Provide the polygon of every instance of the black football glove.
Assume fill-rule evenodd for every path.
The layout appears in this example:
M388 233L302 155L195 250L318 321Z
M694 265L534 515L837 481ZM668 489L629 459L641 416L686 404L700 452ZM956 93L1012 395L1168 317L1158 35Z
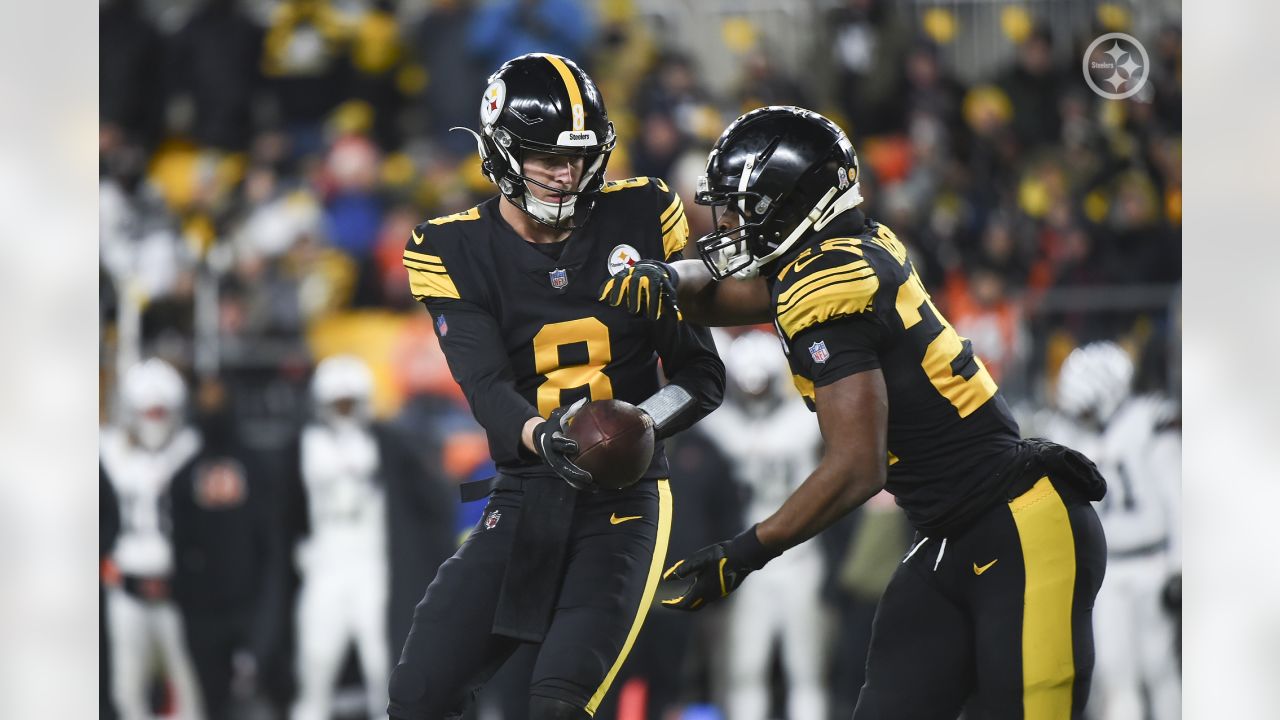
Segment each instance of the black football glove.
M606 280L600 288L599 301L611 306L622 308L635 315L653 320L674 316L678 321L683 319L677 304L677 293L678 275L670 265L656 260L641 260L626 270Z
M714 544L703 548L687 558L676 563L664 572L660 597L663 606L686 611L696 611L708 604L725 597L738 588L750 573L761 568L780 553L767 548L760 542L754 525L731 540Z
M579 490L594 492L597 488L590 473L577 466L572 460L579 452L578 443L562 434L567 427L567 420L585 404L586 400L582 399L569 406L562 406L554 410L547 419L535 426L532 433L534 445L543 462L551 468L570 485Z

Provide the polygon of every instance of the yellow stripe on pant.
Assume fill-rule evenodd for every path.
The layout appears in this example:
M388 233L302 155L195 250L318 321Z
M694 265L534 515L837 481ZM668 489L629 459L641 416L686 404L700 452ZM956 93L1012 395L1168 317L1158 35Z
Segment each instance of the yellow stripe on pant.
M1021 544L1025 567L1024 612L1022 634L1022 663L1024 720L1070 720L1075 669L1072 635L1072 615L1076 565L1073 535L1065 505L1047 477L1042 477L1030 490L1009 503Z
M599 687L590 699L585 709L587 713L593 717L632 648L648 614L664 567L671 525L672 502L668 479L658 480L659 500L659 510L658 525L653 554L650 567L640 602L630 630L618 656Z

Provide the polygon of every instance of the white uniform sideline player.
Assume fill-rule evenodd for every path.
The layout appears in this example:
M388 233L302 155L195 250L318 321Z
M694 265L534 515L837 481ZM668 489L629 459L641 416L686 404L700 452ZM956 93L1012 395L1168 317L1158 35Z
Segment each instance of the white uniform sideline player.
M172 599L171 585L174 563L167 498L173 477L197 455L202 446L199 434L182 421L187 389L177 371L160 359L152 359L126 370L121 387L123 425L103 428L100 438L100 463L114 493L119 514L120 529L109 556L111 569L107 574L106 611L112 666L112 699L122 720L151 719L149 693L157 650L172 683L179 719L192 720L203 718L203 707L194 667L187 650L180 611Z
M1177 404L1164 396L1132 394L1134 367L1129 355L1114 343L1098 341L1073 351L1064 363L1058 380L1057 405L1065 417L1058 418L1055 440L1072 445L1093 459L1108 481L1108 494L1097 510L1106 532L1108 553L1106 577L1094 608L1096 659L1094 686L1087 713L1093 720L1171 720L1181 717L1180 675L1175 652L1177 618L1162 604L1166 586L1181 575L1180 528L1181 434L1173 425L1178 416ZM1150 715L1144 709L1144 694L1150 703Z
M311 385L317 419L303 430L301 441L301 470L307 497L310 534L297 548L297 562L302 578L297 614L299 695L292 712L292 720L328 720L331 716L335 685L350 642L355 642L366 692L370 718L386 718L390 658L388 646L387 609L389 582L385 496L376 478L379 465L378 447L370 426L373 383L369 368L354 356L334 356L319 363Z
M779 645L788 687L788 717L794 720L827 717L827 692L824 678L827 616L820 597L826 561L818 543L807 542L788 551L788 563L774 563L755 573L752 581L737 590L728 606L729 645L726 649L728 677L727 717L737 720L766 720L769 711L770 663L775 642ZM765 331L748 331L725 346L716 334L730 387L723 406L703 420L702 426L735 464L736 475L751 491L744 518L748 526L767 518L811 472L819 460L821 435L800 395L793 389L786 358L779 350L777 337Z

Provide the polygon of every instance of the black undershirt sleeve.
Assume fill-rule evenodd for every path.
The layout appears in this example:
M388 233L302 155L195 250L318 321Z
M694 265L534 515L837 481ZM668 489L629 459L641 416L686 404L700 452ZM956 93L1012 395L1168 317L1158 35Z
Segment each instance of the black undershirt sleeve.
M492 458L498 465L532 458L531 453L522 446L521 433L527 421L539 413L516 389L514 376L497 322L488 312L468 301L430 298L424 302L435 323L436 333L454 379L462 389L476 419L486 431Z

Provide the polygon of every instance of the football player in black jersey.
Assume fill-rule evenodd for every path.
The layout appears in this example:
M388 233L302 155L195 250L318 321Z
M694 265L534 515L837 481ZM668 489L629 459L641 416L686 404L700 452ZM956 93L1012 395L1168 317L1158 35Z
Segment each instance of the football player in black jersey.
M532 720L579 720L593 715L623 664L653 601L665 557L672 512L665 454L658 442L649 468L639 483L620 491L600 490L573 461L577 446L562 434L563 420L576 402L617 397L649 413L659 440L694 423L720 404L725 374L707 330L666 316L654 322L596 303L596 290L604 279L644 259L675 260L685 246L689 229L681 201L660 179L644 177L606 183L604 172L616 138L598 89L586 74L566 57L534 53L512 59L490 77L482 99L478 142L483 171L497 186L500 194L465 212L431 220L415 227L403 253L414 297L426 305L453 375L486 433L499 475L475 494L490 497L481 521L453 558L444 563L414 614L413 625L390 683L390 716L406 720L458 718L475 690L523 643L541 643L529 690ZM659 359L668 384L660 383Z
M973 717L1044 719L1081 717L1093 663L1091 608L1105 570L1105 539L1090 501L1101 499L1106 484L1091 463L1073 450L1037 440L1025 441L986 367L932 303L904 246L889 228L862 215L856 156L846 135L826 117L796 107L770 107L747 113L728 127L711 151L696 202L711 206L717 229L696 242L702 262L643 262L601 286L602 301L644 315L681 308L686 318L711 325L773 322L791 366L796 386L816 415L826 442L821 464L773 515L734 539L707 547L667 569L661 600L670 607L694 610L733 591L748 574L888 488L917 530L916 540L889 584L878 608L856 719L954 719L965 706Z

